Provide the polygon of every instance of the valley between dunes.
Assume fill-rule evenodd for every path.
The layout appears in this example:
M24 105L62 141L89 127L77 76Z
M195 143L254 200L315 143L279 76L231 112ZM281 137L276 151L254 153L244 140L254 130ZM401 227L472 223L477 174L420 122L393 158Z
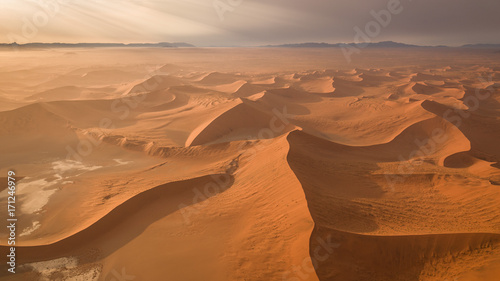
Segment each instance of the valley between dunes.
M0 280L174 280L178 281L269 280L343 280L460 281L499 280L500 270L500 54L485 50L423 49L365 49L348 64L338 49L222 48L148 49L147 48L26 50L19 52L0 51L0 133L1 221L7 221L7 171L15 170L17 181L16 275L8 272L6 262L0 264ZM8 233L2 230L0 249L4 260L9 251Z

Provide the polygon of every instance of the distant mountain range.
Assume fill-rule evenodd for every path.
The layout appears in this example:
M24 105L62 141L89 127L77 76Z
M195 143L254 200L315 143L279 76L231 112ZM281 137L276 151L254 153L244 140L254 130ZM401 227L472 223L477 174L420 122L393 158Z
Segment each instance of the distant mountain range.
M289 44L275 45L267 45L261 47L273 47L296 48L336 48L352 46L353 47L360 47L360 44L352 43L335 43L337 44L323 43L310 42L306 43ZM440 48L449 47L444 45L432 46L424 46L408 44L390 41L382 41L384 42L368 43L361 45L366 48L423 48ZM462 48L500 48L500 44L470 44L459 47Z
M310 42L306 43L289 44L275 45L267 45L262 47L275 47L298 48L334 48L345 47L350 46L359 47L359 44L353 43L335 43L337 44L323 43ZM420 46L401 43L390 41L383 41L385 42L370 43L366 43L365 47L399 47L397 48L404 47L420 47Z
M464 48L500 48L500 44L469 44L461 46Z
M128 44L122 43L35 43L19 44L15 43L5 44L0 44L0 48L3 47L31 48L69 48L92 47L96 48L101 47L161 47L166 48L189 47L194 47L196 46L187 43L181 42L170 43L166 42L161 42L159 43L132 43Z
M157 47L168 48L191 47L197 47L191 44L182 42L176 42L172 43L166 42L162 42L158 43L131 43L127 44L123 43L29 43L25 44L9 43L11 44L4 43L0 43L0 48L12 47L23 48L76 48L89 47L93 48L106 47ZM302 48L335 48L348 47L348 46L360 48L360 47L367 48L440 48L449 47L444 45L434 46L424 46L408 44L391 41L381 41L383 42L367 43L364 45L353 43L337 43L333 44L329 43L321 43L313 42L289 44L258 46L261 47ZM500 44L467 44L456 48L495 48L500 49Z

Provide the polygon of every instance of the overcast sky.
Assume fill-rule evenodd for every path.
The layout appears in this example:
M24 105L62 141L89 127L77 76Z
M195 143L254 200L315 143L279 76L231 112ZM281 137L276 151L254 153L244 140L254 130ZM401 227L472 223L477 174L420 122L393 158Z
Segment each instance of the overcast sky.
M374 19L370 11L387 10L388 3L398 0L0 0L0 42L21 42L186 42L199 46L254 46L258 45L307 42L353 42L355 34L354 28L359 27L362 31ZM369 39L374 42L389 40L422 45L460 45L468 43L500 43L500 0L400 0L399 13L394 14L386 27L379 25L379 33L373 25Z

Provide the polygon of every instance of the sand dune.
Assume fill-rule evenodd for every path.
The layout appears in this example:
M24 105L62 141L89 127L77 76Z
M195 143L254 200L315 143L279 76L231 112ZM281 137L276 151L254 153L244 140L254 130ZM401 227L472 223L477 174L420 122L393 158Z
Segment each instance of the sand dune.
M270 131L271 133L261 131L262 128L273 126L286 126L278 133L284 133L294 127L284 123L277 118L269 114L260 111L252 106L252 102L246 102L244 99L241 103L225 112L212 121L200 131L192 131L197 135L191 135L188 139L186 146L207 144L217 142L227 142L232 140L253 139L272 138L278 136L277 132Z
M410 57L407 50L365 49L348 65L342 54L333 48L305 49L252 48L246 49L111 49L83 49L26 51L5 62L0 72L0 121L1 173L14 169L18 180L17 274L7 274L5 262L0 265L0 280L118 280L122 273L136 280L288 280L307 280L496 281L500 275L500 151L497 144L500 137L500 66L490 53L459 50L414 50ZM7 207L6 178L1 176L0 206ZM7 251L6 232L0 232L2 253ZM227 56L238 57L237 63L227 63ZM30 65L35 57L44 67Z
M136 85L130 90L129 94L146 93L152 92L158 90L165 89L174 86L180 86L185 84L181 79L167 75L154 75L154 76L141 83Z
M241 79L238 79L240 75L235 75L228 73L213 72L208 74L198 82L203 85L213 85L230 84L236 82Z
M301 82L297 84L299 88L308 92L317 93L329 93L334 91L336 89L332 86L333 82L333 78L329 77L325 77L314 79L311 78L303 79L307 77L301 77Z
M30 96L25 99L29 100L46 101L63 100L67 100L76 99L80 98L82 94L82 90L80 88L73 86L65 86L67 87L62 87L49 90L33 95Z
M457 125L458 129L462 131L465 136L471 141L471 153L475 156L481 159L492 162L500 162L500 150L495 141L500 135L497 118L477 114L477 113L450 109L449 107L442 105L437 102L425 101L422 105L424 108L438 115L445 116L452 122ZM465 114L466 118L461 116L460 113Z
M47 110L47 104L34 104L10 111L0 112L0 119L2 132L4 136L11 133L29 134L35 132L42 132L50 128L57 129L64 127L66 124L66 119Z
M48 245L19 247L19 254L27 258L22 262L32 262L30 261L53 259L73 253L84 248L91 248L95 241L107 236L114 239L116 244L115 249L109 249L112 251L116 250L140 234L149 224L173 211L177 210L179 203L188 200L191 195L189 194L190 188L206 185L212 178L221 177L226 177L230 179L226 185L220 188L220 193L231 186L233 180L231 175L210 175L202 177L182 181L169 183L155 187L138 194L119 205L90 226L68 237L64 237L60 240ZM134 232L126 232L120 240L116 235L109 235L108 232L116 228L128 224L134 224ZM141 224L133 223L128 221L140 218L140 212L144 212L144 209L149 210L149 214L142 214L149 219L146 221L142 220Z
M442 280L449 278L458 278L470 272L484 272L486 268L490 271L482 276L483 280L494 280L498 273L498 246L499 236L494 234L452 234L409 236L365 236L320 229L313 233L311 248L322 246L314 242L316 237L331 237L332 241L341 245L333 251L332 256L327 261L319 263L318 277L323 280Z

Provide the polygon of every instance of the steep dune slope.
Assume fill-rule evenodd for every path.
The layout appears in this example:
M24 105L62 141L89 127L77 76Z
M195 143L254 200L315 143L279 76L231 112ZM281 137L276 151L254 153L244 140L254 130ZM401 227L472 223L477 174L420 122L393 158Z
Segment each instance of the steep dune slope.
M122 203L86 229L52 244L40 246L19 247L22 265L18 274L22 278L32 278L38 274L29 269L38 266L34 261L54 261L67 257L77 258L76 266L58 270L63 277L80 276L91 270L103 278L111 277L117 266L125 267L128 273L142 280L158 280L164 277L186 280L243 280L276 280L296 276L294 268L303 266L311 269L308 242L313 225L305 201L303 190L286 163L288 148L285 136L271 140L262 140L249 144L245 142L235 143L236 147L245 147L243 154L235 158L227 167L226 174L200 177L164 184L138 194ZM315 272L308 269L306 280L317 280ZM148 259L137 260L145 251L151 255ZM197 271L191 270L194 262Z
M392 163L402 160L397 157L412 151L410 140L417 138L425 138L436 125L445 123L436 118L412 126L403 132L390 143L367 147L351 147L328 142L298 131L293 132L287 137L291 147L287 159L305 191L309 209L316 225L310 240L310 255L318 264L316 269L320 280L439 280L447 276L462 276L471 271L478 271L485 267L493 270L499 256L500 222L495 214L500 211L495 203L500 199L500 192L485 180L477 186L470 181L476 177L469 175L467 191L461 186L464 177L455 171L444 169L436 162L413 165L413 171L407 170L394 189L387 175L392 176L394 169L403 164ZM440 159L454 151L442 151L457 141L452 138L425 159ZM325 243L332 245L329 252L320 251ZM465 139L463 150L469 146ZM472 263L475 256L482 258ZM447 132L453 127L448 124Z

